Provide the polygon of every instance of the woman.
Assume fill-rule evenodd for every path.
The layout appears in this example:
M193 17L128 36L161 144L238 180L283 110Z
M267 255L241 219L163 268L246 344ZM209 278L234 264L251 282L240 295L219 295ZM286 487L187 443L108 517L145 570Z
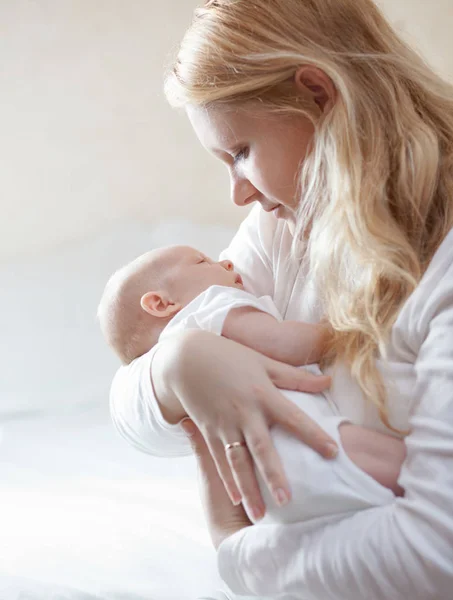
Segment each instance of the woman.
M326 436L280 396L276 388L310 389L311 382L305 373L271 361L231 341L196 331L161 345L119 372L112 387L112 410L117 427L133 443L151 453L176 454L185 450L180 418L191 417L182 425L192 438L205 478L206 508L223 578L239 594L321 599L376 600L383 598L421 600L450 598L453 581L453 279L453 89L432 72L395 34L371 0L211 0L197 11L165 88L172 104L184 107L202 144L222 160L229 170L233 202L241 206L257 203L227 251L251 292L271 295L285 318L314 322L324 319L331 325L332 337L326 364L340 412L357 424L385 433L408 453L404 462L362 439L362 452L382 458L379 466L406 491L394 504L362 512L313 534L301 533L296 525L251 527L240 507L232 506L241 499L260 512L264 511L252 467L260 469L274 495L291 494L269 439L269 427L278 422L327 457ZM225 445L239 443L226 452Z

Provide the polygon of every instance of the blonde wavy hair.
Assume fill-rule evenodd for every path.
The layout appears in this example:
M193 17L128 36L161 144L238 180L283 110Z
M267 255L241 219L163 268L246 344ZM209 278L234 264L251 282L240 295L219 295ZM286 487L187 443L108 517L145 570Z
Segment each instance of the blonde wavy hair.
M173 106L225 104L241 107L257 101L268 111L301 114L315 123L313 147L300 169L301 196L294 239L297 244L306 239L304 255L324 294L326 317L333 331L327 362L345 361L367 398L377 405L383 423L396 432L389 422L385 388L375 358L386 358L386 346L392 327L404 302L416 287L438 247L453 224L453 89L427 66L417 53L401 40L371 0L211 0L195 12L194 19L181 44L177 59L166 79L166 95ZM328 74L337 89L335 106L326 115L312 110L295 91L294 74L301 65L313 65Z

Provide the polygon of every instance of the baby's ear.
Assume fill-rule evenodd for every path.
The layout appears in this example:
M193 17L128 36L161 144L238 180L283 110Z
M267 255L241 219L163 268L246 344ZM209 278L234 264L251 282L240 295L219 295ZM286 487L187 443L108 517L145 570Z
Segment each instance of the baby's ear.
M181 310L182 306L172 301L165 292L159 291L161 292L148 292L141 297L141 306L144 311L153 316L160 318L166 318L171 317Z

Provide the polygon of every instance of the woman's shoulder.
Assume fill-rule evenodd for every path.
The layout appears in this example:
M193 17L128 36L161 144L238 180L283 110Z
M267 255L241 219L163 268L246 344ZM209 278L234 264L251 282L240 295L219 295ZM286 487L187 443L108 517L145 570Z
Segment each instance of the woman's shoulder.
M419 284L403 308L398 318L396 325L398 329L406 329L415 347L419 348L428 333L434 318L442 312L453 311L453 228L446 236L436 252Z
M428 282L433 283L438 283L442 281L446 273L450 268L453 263L453 227L443 240L431 261L421 282L425 286Z
M432 308L443 298L450 295L453 288L453 229L451 229L440 245L432 259L416 291L417 304L423 303L428 305Z

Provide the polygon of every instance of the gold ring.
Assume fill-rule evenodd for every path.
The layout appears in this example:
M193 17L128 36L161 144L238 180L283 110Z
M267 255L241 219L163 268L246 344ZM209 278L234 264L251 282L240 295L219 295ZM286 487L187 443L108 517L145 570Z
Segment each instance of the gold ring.
M242 442L238 442L230 443L225 445L225 452L226 452L231 449L236 448L242 447L246 447L246 442L244 441L240 441Z

